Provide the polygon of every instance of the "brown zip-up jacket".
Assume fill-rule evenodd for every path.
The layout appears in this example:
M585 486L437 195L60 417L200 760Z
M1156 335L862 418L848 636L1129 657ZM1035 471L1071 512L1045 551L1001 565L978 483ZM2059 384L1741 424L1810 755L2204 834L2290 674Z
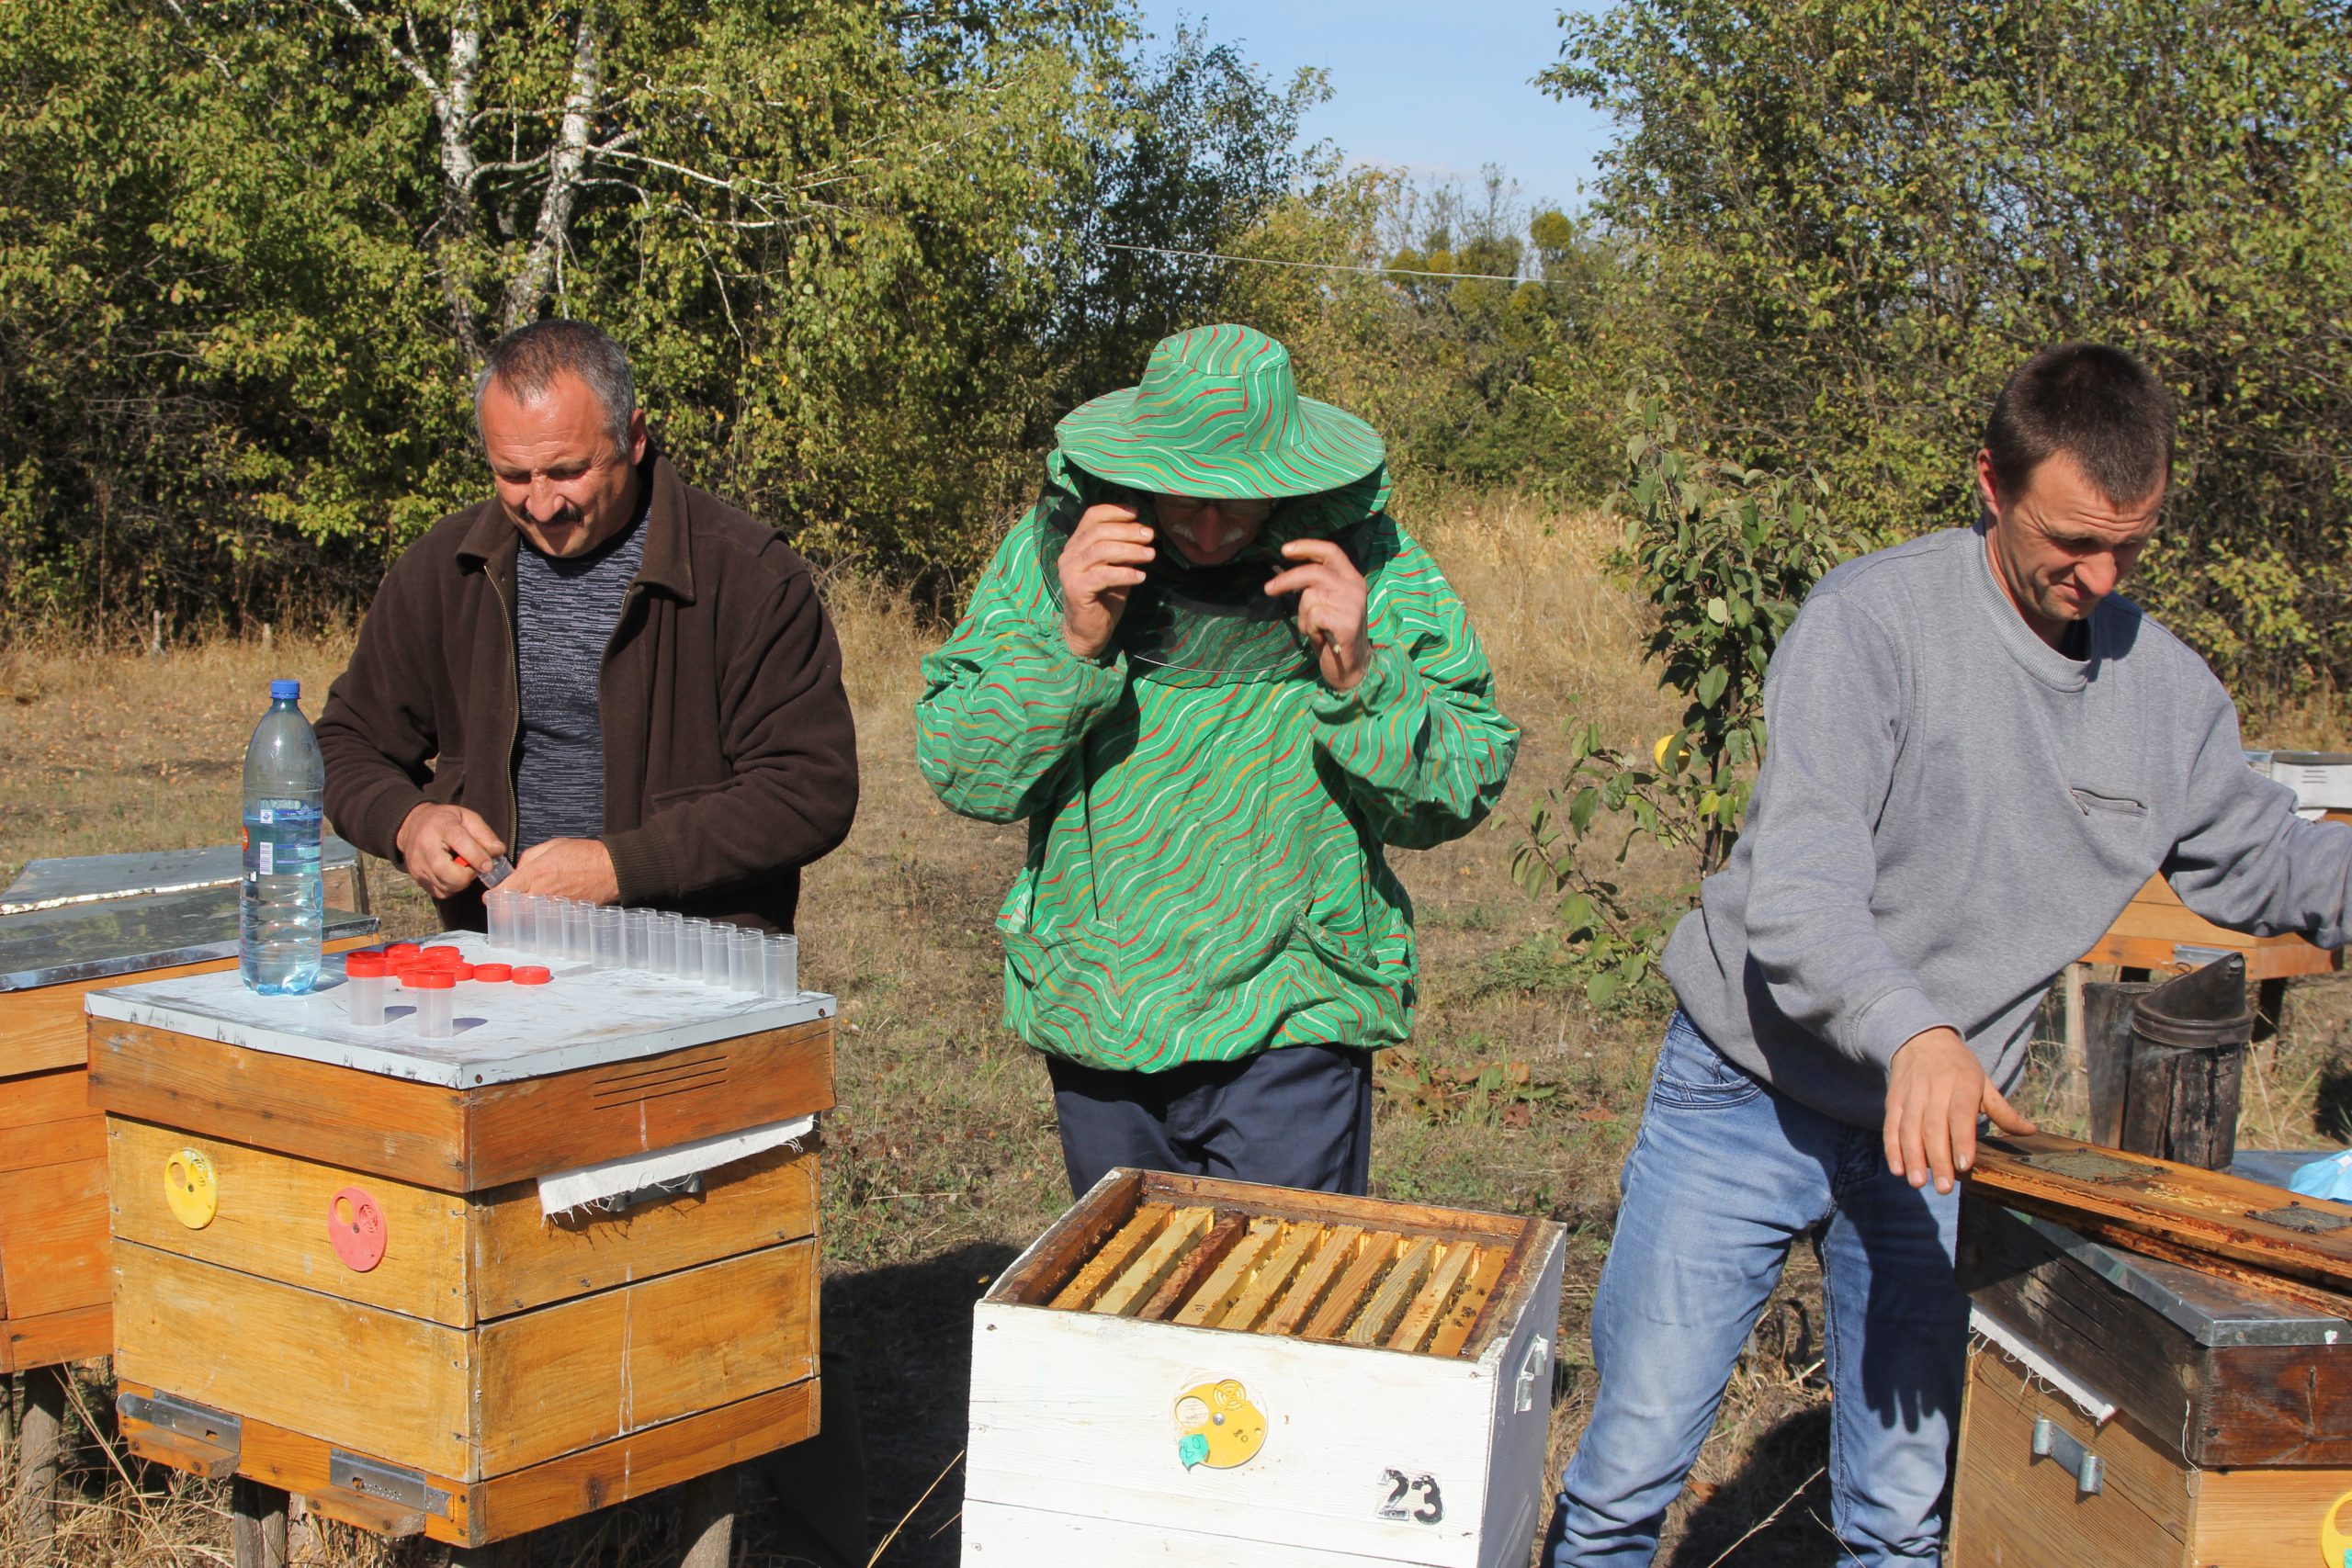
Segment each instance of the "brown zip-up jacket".
M803 865L836 848L849 830L858 795L854 728L841 677L841 651L804 561L771 528L685 482L667 457L650 450L639 477L650 488L643 557L601 664L599 689L605 765L605 833L624 905L663 908L790 931ZM442 519L392 564L364 622L349 667L333 684L316 732L326 765L326 807L339 833L368 852L398 862L395 836L410 811L424 802L462 804L513 844L520 720L514 605L520 535L492 499ZM449 926L481 929L483 918L478 885L438 906Z

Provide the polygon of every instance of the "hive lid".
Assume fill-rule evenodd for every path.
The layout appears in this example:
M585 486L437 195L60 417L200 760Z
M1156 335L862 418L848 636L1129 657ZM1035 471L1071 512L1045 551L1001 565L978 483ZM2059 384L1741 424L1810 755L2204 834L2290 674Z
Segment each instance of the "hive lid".
M42 859L28 862L13 883L0 895L0 917L58 907L158 893L179 892L236 885L243 877L243 851L235 844L197 849ZM322 842L322 868L327 870L356 863L356 848L336 836L325 835Z
M354 1025L344 1008L342 962L330 957L319 990L306 996L265 996L247 989L233 972L194 976L90 992L85 1005L91 1015L220 1043L392 1077L464 1089L639 1058L830 1018L837 1010L832 997L809 991L788 998L729 990L635 969L596 969L584 963L553 964L552 983L539 987L466 982L456 988L452 1036L428 1040L413 1034L396 997L382 1026ZM458 931L428 940L458 947L468 964L517 955L491 946L481 933Z
M60 904L0 917L0 991L16 991L236 957L239 930L238 888L233 885ZM328 909L324 935L331 942L368 936L378 928L376 917Z

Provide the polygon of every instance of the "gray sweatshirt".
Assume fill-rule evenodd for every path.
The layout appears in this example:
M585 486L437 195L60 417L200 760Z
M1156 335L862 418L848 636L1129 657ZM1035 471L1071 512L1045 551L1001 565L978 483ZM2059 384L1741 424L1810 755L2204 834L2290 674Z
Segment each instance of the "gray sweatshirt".
M1963 1035L2005 1093L2020 1073L2036 1008L2056 974L2088 950L2159 868L2189 908L2220 925L2263 934L2300 932L2330 948L2345 943L2352 827L2297 819L2292 792L2247 767L2231 699L2199 658L2127 600L2111 594L2094 610L2081 661L2057 653L2031 632L1995 581L1981 532L1954 529L1849 561L1816 584L1772 659L1764 692L1769 746L1742 839L1668 941L1663 968L1683 1009L1723 1055L1798 1100L1857 1127L1881 1125L1889 1064L1897 1049L1923 1030L1947 1024Z

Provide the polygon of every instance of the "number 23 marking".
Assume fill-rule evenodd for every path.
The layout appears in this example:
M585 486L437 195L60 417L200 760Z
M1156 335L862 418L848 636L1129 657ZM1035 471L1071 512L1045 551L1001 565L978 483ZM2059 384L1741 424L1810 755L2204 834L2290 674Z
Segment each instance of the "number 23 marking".
M1384 1519L1404 1520L1408 1518L1427 1524L1435 1524L1442 1518L1442 1506L1440 1489L1432 1475L1425 1472L1408 1479L1403 1472L1394 1469L1384 1471L1383 1482L1390 1488L1377 1508L1377 1517ZM1413 1506L1413 1498L1418 1495L1420 1506Z

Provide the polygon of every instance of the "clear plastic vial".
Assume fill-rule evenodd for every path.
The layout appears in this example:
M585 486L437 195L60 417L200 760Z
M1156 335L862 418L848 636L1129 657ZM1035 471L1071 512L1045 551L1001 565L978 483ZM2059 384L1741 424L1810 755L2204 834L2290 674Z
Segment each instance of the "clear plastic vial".
M455 975L447 970L432 969L414 971L403 979L403 994L415 1007L412 1023L417 1037L430 1039L449 1038L453 1032L453 1014Z
M321 855L324 769L315 738L299 705L300 682L281 679L271 682L271 706L254 728L244 758L243 780L243 862L239 970L245 986L263 994L302 994L314 989L322 965L323 897Z
M390 984L386 955L379 951L353 952L345 958L347 1016L354 1026L379 1027L385 1021L386 990Z

